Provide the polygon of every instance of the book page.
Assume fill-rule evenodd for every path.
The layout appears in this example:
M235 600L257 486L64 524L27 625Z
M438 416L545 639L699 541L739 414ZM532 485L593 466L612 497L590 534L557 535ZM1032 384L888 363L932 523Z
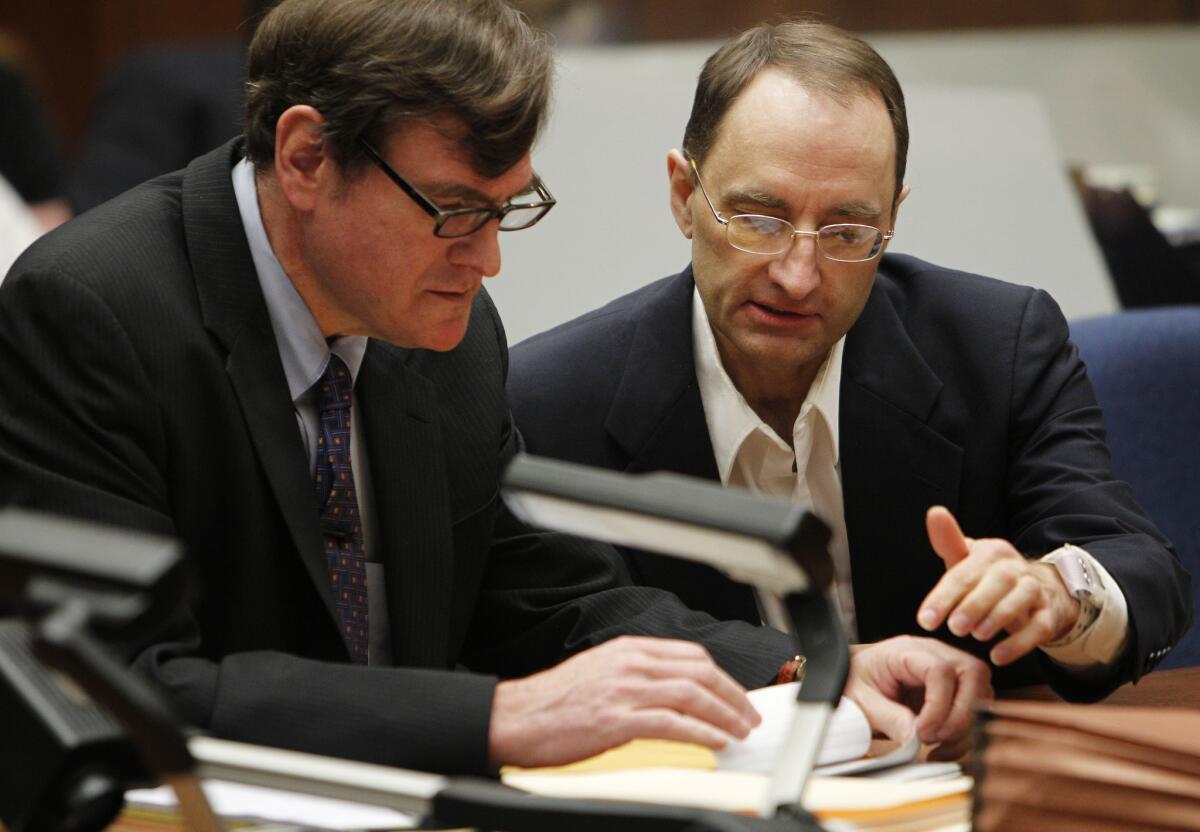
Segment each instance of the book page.
M922 765L919 769L910 766L917 758L921 749L919 738L915 732L907 740L887 753L874 757L865 756L826 765L819 765L814 773L830 776L834 775L845 776L864 774L892 769L903 766L912 768L908 775L908 779L921 779L920 772L929 770ZM951 763L957 773L957 764Z
M544 796L583 799L603 799L672 804L751 814L761 804L766 792L768 777L764 774L661 768L653 770L585 773L569 775L549 775L531 771L507 773L502 778L505 785ZM969 808L969 793L973 781L967 776L945 781L904 783L860 779L813 777L806 786L803 805L823 820L830 818L853 818L861 822L894 820L915 813L950 811L964 818ZM936 828L935 823L922 828Z
M722 771L769 773L773 771L783 752L783 747L794 715L799 683L763 687L749 692L748 697L762 717L762 723L743 740L731 742L725 749L716 752L717 766ZM843 697L832 715L816 761L818 766L862 757L868 752L871 740L871 729L864 714L855 702Z

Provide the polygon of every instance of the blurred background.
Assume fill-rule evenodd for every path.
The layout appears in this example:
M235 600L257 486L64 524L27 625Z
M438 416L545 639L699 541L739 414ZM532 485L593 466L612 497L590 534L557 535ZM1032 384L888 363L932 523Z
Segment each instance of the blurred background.
M665 153L679 142L699 66L720 40L755 23L792 12L814 12L865 37L894 66L909 99L912 142L908 177L914 192L902 211L893 248L951 266L1048 288L1073 318L1129 307L1200 300L1200 0L981 0L814 0L802 4L777 0L523 0L514 4L557 37L561 75L550 127L535 153L535 164L561 203L536 230L505 237L503 278L489 283L514 341L686 265L688 250L667 212ZM268 2L235 0L4 0L0 5L0 275L27 240L62 220L214 147L239 129L243 46Z

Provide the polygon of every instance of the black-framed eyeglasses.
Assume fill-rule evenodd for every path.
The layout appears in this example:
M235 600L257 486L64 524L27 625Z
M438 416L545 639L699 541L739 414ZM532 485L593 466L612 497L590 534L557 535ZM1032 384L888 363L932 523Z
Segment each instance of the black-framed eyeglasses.
M883 248L883 243L894 236L894 230L884 232L873 226L851 223L830 224L813 231L798 230L790 222L774 216L750 214L739 214L726 218L721 216L706 191L694 160L689 160L703 195L717 221L725 228L728 243L736 249L750 253L775 256L788 250L797 236L809 236L815 239L818 251L826 258L838 262L863 262L876 258Z
M358 143L379 168L424 211L435 220L434 235L443 238L455 238L467 236L477 231L494 218L498 220L500 231L514 231L529 228L541 220L557 202L535 173L527 191L514 197L501 206L476 207L446 210L442 209L394 170L366 140L359 136Z

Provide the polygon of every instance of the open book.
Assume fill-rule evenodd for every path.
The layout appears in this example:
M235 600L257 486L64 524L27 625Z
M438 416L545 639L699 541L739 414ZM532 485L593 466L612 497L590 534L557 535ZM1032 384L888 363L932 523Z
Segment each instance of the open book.
M762 723L744 739L732 742L724 749L715 753L701 746L669 741L637 740L588 759L563 766L537 770L544 773L584 773L668 767L747 773L770 773L784 752L783 747L794 710L798 683L766 687L749 692L749 698L762 717ZM815 774L844 776L859 775L901 780L946 778L962 774L956 763L916 763L921 746L915 736L883 753L872 754L872 731L865 715L855 702L844 697L829 721L817 758Z
M945 779L962 775L961 766L953 762L933 763L919 762L920 742L915 735L889 749L872 742L872 732L866 717L856 703L843 697L828 726L816 762L815 774L826 776L861 776L899 781ZM782 753L788 724L797 694L797 684L766 687L749 693L749 697L764 720L745 740L734 743L716 755L719 770L770 772Z
M885 753L872 754L872 732L866 717L856 703L843 697L828 725L816 762L816 775L860 775L893 779L933 779L957 776L962 772L956 763L916 763L921 746L915 734ZM767 687L750 692L749 697L764 721L744 740L734 742L715 755L718 770L769 773L780 758L797 695L797 683Z

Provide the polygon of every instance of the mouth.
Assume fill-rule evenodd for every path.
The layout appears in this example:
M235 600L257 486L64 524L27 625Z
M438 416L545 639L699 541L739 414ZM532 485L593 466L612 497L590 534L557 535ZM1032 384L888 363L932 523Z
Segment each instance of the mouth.
M429 290L433 295L447 301L459 303L470 303L473 299L478 290L478 286L472 286L462 290Z
M799 310L782 308L754 301L749 301L748 305L760 313L770 317L782 320L799 321L811 319L815 319L819 317L816 313Z

